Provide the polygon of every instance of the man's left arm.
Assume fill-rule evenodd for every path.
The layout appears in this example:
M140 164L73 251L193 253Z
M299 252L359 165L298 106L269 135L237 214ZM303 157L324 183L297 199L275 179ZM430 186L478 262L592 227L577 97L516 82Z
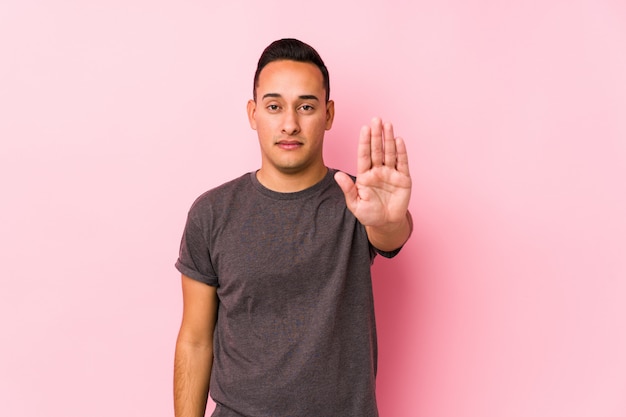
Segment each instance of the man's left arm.
M412 218L410 213L407 209L405 220L398 224L391 224L379 227L370 226L366 226L366 230L370 243L376 248L385 252L391 252L403 246L407 241L412 233L413 225Z
M369 126L365 126L361 129L358 148L357 173L355 182L346 174L338 171L335 175L335 179L345 195L347 207L365 227L371 244L381 251L392 251L401 247L408 239L412 230L412 220L408 209L412 185L408 163L408 157L404 140L394 136L392 123L384 123L378 118L374 118Z

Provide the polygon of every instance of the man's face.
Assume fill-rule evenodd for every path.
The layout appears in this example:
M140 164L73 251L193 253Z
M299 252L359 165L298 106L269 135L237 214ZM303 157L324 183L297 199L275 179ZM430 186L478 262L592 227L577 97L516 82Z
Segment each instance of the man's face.
M248 116L251 127L257 131L262 155L262 170L279 174L296 175L314 171L324 167L323 158L323 141L325 130L331 129L334 113L333 101L325 102L326 94L321 71L314 64L285 60L272 62L264 67L259 76L256 88L256 101L248 101Z

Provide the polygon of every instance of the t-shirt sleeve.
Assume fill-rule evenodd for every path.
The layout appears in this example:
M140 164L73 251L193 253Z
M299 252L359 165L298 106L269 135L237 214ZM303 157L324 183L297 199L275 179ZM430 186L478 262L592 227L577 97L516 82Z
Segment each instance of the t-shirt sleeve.
M371 247L374 253L378 254L386 258L392 258L394 257L401 251L402 247L396 249L392 251L383 251L378 249L374 247L370 244Z
M219 286L217 275L211 262L208 244L204 234L201 228L194 220L190 214L186 223L181 242L178 260L176 261L175 266L179 272L191 278L212 286Z

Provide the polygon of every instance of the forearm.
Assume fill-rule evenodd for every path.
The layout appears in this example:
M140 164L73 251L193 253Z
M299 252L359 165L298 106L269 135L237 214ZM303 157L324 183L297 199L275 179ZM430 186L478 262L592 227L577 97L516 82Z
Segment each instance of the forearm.
M404 245L412 233L413 225L411 214L408 210L402 222L384 225L382 226L366 226L367 235L370 242L377 249L388 252L399 248Z
M175 361L174 368L174 405L176 417L203 417L205 414L208 396L210 378L213 359L213 354L212 347L191 344L179 340L176 345Z

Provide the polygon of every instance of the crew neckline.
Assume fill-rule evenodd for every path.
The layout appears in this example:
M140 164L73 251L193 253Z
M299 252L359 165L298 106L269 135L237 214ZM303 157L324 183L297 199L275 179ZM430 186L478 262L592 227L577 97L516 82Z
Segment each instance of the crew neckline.
M320 190L327 187L330 182L334 181L334 174L338 171L327 167L327 172L323 178L319 181L306 189L294 192L279 192L270 189L261 184L256 175L257 171L253 171L249 173L249 177L254 188L262 194L271 198L279 200L292 200L307 197L316 193Z

